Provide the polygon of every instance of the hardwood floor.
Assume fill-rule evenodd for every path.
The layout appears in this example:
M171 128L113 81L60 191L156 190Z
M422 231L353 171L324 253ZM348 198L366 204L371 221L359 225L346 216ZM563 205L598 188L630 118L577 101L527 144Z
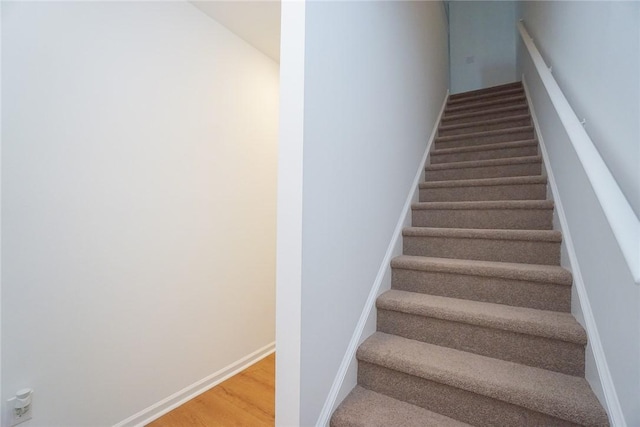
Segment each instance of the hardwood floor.
M249 426L253 427L268 426L274 426L275 398L275 353L264 359L206 392L184 404L151 423L146 427L185 427L199 426L206 427Z

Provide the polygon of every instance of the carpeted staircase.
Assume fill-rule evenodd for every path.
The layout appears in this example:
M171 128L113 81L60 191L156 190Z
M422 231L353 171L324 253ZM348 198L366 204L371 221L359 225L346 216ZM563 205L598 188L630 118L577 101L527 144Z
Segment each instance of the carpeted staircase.
M449 96L426 171L426 181L420 184L420 201L412 207L412 226L403 230L403 255L392 260L392 288L377 299L377 331L358 348L358 384L333 414L331 427L362 426L408 427L419 426L608 426L608 417L584 377L586 333L570 313L572 274L559 266L561 233L553 229L553 200L547 200L547 185L525 96L521 82Z

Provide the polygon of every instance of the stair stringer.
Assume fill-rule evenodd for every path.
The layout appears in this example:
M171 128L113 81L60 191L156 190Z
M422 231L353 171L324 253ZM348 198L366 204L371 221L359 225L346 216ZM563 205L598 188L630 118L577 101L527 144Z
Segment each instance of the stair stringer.
M585 377L591 386L594 393L606 409L612 426L621 427L627 426L607 362L603 347L591 307L575 249L573 243L567 220L551 165L539 122L532 101L529 88L524 74L522 74L522 82L536 136L538 141L543 162L543 167L548 179L548 185L551 197L555 204L554 221L554 228L562 232L563 237L561 245L561 266L572 272L573 277L572 300L571 312L586 331L588 338L585 356Z
M375 307L378 296L391 288L391 259L403 254L402 229L411 226L412 214L411 205L419 200L419 183L424 181L425 175L425 167L428 163L430 152L438 132L438 127L441 121L449 96L449 90L447 90L440 110L435 122L424 153L395 228L388 247L361 313L324 404L316 423L316 427L323 427L328 426L332 415L338 406L357 384L357 365L356 352L361 343L376 332L377 312Z

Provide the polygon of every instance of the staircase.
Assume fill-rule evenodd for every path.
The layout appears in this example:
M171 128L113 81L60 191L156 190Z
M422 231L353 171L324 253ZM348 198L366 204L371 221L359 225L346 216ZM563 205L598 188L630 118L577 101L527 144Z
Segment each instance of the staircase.
M607 416L584 377L586 333L570 313L572 275L560 266L561 233L553 229L553 200L547 200L547 184L522 84L515 83L450 96L440 124L424 182L420 184L420 202L412 206L412 226L403 230L403 254L392 261L392 288L377 299L377 331L358 348L358 384L333 414L331 427L362 426L576 426L608 426Z

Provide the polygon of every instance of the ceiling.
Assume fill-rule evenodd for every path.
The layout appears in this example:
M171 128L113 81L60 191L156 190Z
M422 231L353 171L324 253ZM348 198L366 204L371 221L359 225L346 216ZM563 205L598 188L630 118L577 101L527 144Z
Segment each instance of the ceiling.
M277 62L279 62L280 52L280 0L269 0L247 1L242 0L228 1L206 0L204 1L190 1L193 5Z

